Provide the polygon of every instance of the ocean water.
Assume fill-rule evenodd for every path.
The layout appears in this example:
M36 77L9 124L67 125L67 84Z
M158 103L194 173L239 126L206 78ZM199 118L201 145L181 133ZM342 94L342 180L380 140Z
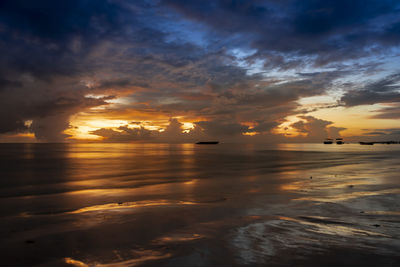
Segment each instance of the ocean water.
M0 250L2 254L0 266L295 266L320 266L326 264L338 266L372 265L377 266L398 266L400 261L400 145L385 145L363 146L354 144L336 145L308 144L248 145L240 144L199 145L189 144L0 144Z

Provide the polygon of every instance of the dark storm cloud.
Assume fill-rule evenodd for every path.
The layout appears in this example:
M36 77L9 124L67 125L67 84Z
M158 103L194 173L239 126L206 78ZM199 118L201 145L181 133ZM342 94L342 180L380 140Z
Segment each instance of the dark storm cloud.
M260 82L252 85L246 84L239 84L238 87L232 87L227 91L218 95L218 99L223 103L225 108L230 105L238 107L242 106L251 109L267 109L284 105L288 105L302 97L321 95L332 86L332 81L347 74L345 73L333 71L334 72L303 73L299 74L300 78L294 81L282 82L278 81L264 84Z
M379 103L387 103L400 102L400 74L393 74L377 81L369 83L362 88L361 89L351 90L347 92L342 96L341 101L347 106L352 106L372 104ZM382 112L386 113L383 109Z
M398 5L392 1L196 1L129 1L109 0L29 1L16 0L0 2L0 133L33 131L39 140L60 141L67 136L61 132L70 127L70 116L93 107L108 105L106 111L122 114L128 110L150 114L162 114L166 117L187 116L200 119L190 134L182 135L180 122L172 120L164 133L127 128L98 130L93 132L110 140L133 140L153 138L172 141L173 137L194 138L198 135L239 135L246 132L268 133L287 116L298 113L298 98L324 94L335 87L338 79L347 77L356 71L370 73L378 69L380 63L374 61L346 67L342 61L374 53L378 54L398 44L399 32ZM341 100L349 106L364 102L363 90L376 102L386 102L390 99L397 99L396 78L347 93ZM272 69L290 71L290 75L284 76L270 73ZM312 70L309 66L329 64L330 69ZM124 97L120 104L109 105L109 99ZM256 68L246 65L263 59L262 64ZM237 54L231 54L234 48L243 49ZM33 120L29 128L26 120ZM246 49L252 52L240 54ZM305 69L310 73L298 73Z
M8 87L10 88L17 87L21 87L22 85L22 83L18 81L13 81L5 79L0 78L0 91L4 88Z
M69 127L69 119L71 115L94 106L104 105L107 98L101 99L86 98L85 95L94 91L84 85L82 79L97 72L104 73L104 66L109 64L107 56L104 60L97 57L98 51L107 42L115 42L128 39L126 35L127 26L132 22L131 32L142 31L142 39L146 30L138 23L134 23L135 11L117 1L79 1L75 0L67 1L15 1L0 1L0 51L2 55L0 62L0 133L32 130L38 139L57 141L62 140L65 136L61 132ZM116 83L103 83L103 88L108 86L124 87L130 82L120 80ZM27 120L34 120L29 130L23 123ZM136 2L136 7L143 8L142 3ZM102 53L109 53L113 49L109 49Z
M369 105L377 103L385 103L400 102L400 93L396 92L378 92L366 90L362 90L358 91L350 91L345 94L341 99L346 105L346 106Z
M275 127L279 125L279 122L278 122L274 120L268 121L259 120L255 122L258 124L253 128L252 127L251 132L261 133L265 133L270 131L271 130Z
M399 2L392 0L357 0L353 1L341 0L318 0L304 1L300 0L276 1L227 1L223 0L206 2L198 0L193 1L175 0L164 0L163 2L189 18L201 22L227 36L239 33L244 37L240 39L241 44L257 49L256 56L267 60L266 64L275 64L283 69L303 65L305 58L301 61L291 58L291 56L310 56L317 65L324 65L336 61L353 58L368 54L371 46L386 46L397 45L400 39L399 30Z
M6 0L0 2L0 12L1 22L10 30L15 30L17 34L26 34L31 37L49 40L61 41L72 37L76 34L89 35L98 35L108 33L115 30L120 26L120 17L121 7L114 3L117 1L98 0L94 1L82 0L54 1L48 0L31 1L16 0Z
M96 68L84 61L92 46L96 41L119 32L122 24L121 14L122 10L120 6L108 1L26 1L0 1L0 51L2 55L0 62L0 115L0 133L32 130L38 139L60 141L64 136L60 133L69 126L69 116L86 108L104 104L104 100L97 100L83 97L86 89L79 82L79 78L74 78ZM23 123L27 120L33 120L31 128L27 129Z
M18 72L26 72L41 78L51 78L53 74L71 75L81 71L80 61L90 49L94 43L105 38L117 37L124 28L127 16L123 16L125 11L113 1L100 0L95 2L86 0L54 1L45 0L35 1L26 1L20 0L6 1L0 2L0 23L1 29L0 50L6 52L0 63L0 71L4 71L10 68Z
M66 136L61 132L69 127L69 120L70 116L78 112L89 108L109 104L105 101L113 97L95 98L84 97L79 91L75 92L71 90L67 92L58 92L52 88L45 87L45 84L41 84L41 89L27 91L25 88L17 88L17 92L9 89L2 93L3 98L0 99L0 133L28 131L33 132L38 140L55 141L62 141ZM25 124L25 120L33 120L32 126L28 127ZM45 92L49 90L53 90L56 92Z
M248 131L248 126L241 125L237 123L228 122L224 121L198 121L200 122L196 122L196 125L200 127L203 131L204 130L207 135L214 136L218 136L235 135L239 135L243 133Z

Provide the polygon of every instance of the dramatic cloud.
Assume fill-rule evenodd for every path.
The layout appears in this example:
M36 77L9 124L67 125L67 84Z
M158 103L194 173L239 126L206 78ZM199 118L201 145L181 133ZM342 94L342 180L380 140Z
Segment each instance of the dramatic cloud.
M347 92L340 100L348 106L352 106L372 104L379 103L387 103L400 102L400 74L394 74L377 81L367 84L364 88L357 90L352 90Z
M394 0L357 0L353 1L339 0L318 0L304 1L300 0L270 1L227 1L221 0L204 3L204 1L166 0L162 1L189 18L207 25L213 30L217 30L226 37L230 37L234 41L234 45L241 45L250 47L257 50L257 56L266 59L268 64L274 64L285 69L296 66L304 66L304 60L308 59L318 65L324 65L334 62L360 57L370 53L372 47L379 46L383 47L398 46L399 37L399 2ZM299 56L303 58L299 61Z
M311 116L299 116L302 120L290 125L299 132L306 136L302 139L305 141L313 141L317 142L326 138L336 138L341 137L340 132L341 131L345 130L345 128L340 128L328 125L334 124L330 121L327 121L315 118Z
M171 143L192 142L202 140L206 138L216 140L220 138L224 138L224 141L233 140L232 138L239 137L244 133L248 131L249 127L234 123L229 123L222 121L204 121L196 122L195 127L187 132L183 132L182 124L176 119L170 119L169 124L164 131L160 132L156 130L147 130L142 127L138 128L129 128L127 125L119 127L115 130L101 128L90 133L103 137L105 141L117 142L134 141L159 142L173 142Z
M142 127L140 128L130 128L126 126L122 126L118 128L118 131L110 129L106 129L102 128L91 132L92 134L97 135L102 137L107 141L119 142L136 141L151 141L152 137L152 135L151 137L152 131L147 130Z
M102 0L36 1L8 0L0 2L0 137L30 132L39 141L59 142L89 137L102 137L106 141L148 141L183 142L208 138L231 140L282 140L277 130L283 123L315 141L327 135L337 135L344 129L333 127L330 122L310 117L308 113L339 106L346 108L355 106L386 103L392 105L381 109L374 119L397 119L397 107L392 104L400 101L399 88L399 66L392 58L398 57L400 34L400 4L396 1L361 0L353 1L299 1L295 0L273 1L218 1L140 0L136 1ZM329 103L314 103L304 107L300 100L327 96L331 98ZM137 121L136 126L129 125L129 121Z

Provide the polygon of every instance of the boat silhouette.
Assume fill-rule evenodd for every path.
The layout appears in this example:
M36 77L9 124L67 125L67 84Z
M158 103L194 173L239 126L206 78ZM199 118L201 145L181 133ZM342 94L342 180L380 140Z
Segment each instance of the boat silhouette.
M342 138L336 138L336 144L337 144L339 145L344 144L344 142Z
M322 142L325 144L333 144L333 139L328 138L324 140L326 141Z
M360 145L374 145L374 143L372 142L359 142Z
M204 145L205 144L217 144L220 142L218 141L198 141L200 142L196 142L196 144Z

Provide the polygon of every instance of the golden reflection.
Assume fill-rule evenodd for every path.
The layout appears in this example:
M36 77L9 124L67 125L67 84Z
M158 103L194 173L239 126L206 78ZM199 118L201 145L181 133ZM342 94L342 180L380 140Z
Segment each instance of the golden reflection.
M190 156L195 154L195 144L187 143L186 143L178 145L183 149L181 149L181 153L184 155L186 155ZM191 163L193 163L192 161Z
M316 197L303 197L295 199L293 200L308 201L331 202L338 201L343 201L361 197L370 196L389 194L400 194L400 189L386 189L388 190L372 191L366 191L356 192L345 194L340 194L332 196Z
M280 190L287 191L296 191L302 189L304 186L304 182L294 182L292 183L284 184L280 186Z
M68 257L66 258L64 258L65 263L68 264L72 265L76 267L88 267L90 266L80 261L72 259L73 258Z
M198 180L196 179L192 179L192 180L184 182L183 184L186 185L195 185L193 184L197 183Z
M89 159L110 158L116 158L129 155L130 156L135 155L134 150L142 147L142 144L135 144L113 143L90 143L86 144L69 144L67 148L67 154L68 158L81 160L84 159Z
M67 195L79 197L93 198L106 197L111 197L120 196L118 197L137 195L160 194L160 192L173 192L170 190L176 190L180 189L176 186L180 184L188 189L190 186L185 185L180 181L175 181L170 183L157 183L145 184L141 186L136 187L118 188L109 188L101 189L103 188L91 189L79 189L72 191L56 193L54 194L61 195ZM39 196L33 196L36 198L40 198L40 194Z
M158 260L168 258L172 256L172 254L170 253L165 253L165 254L161 252L152 250L142 250L138 251L134 251L134 255L138 257L132 259L115 262L107 263L100 263L96 262L89 264L70 258L64 258L64 262L68 264L70 264L76 267L87 267L91 266L102 267L110 267L133 266L137 266L142 264L148 261Z
M390 237L390 236L383 234L375 232L360 229L343 225L333 224L318 223L304 220L297 219L289 217L284 217L280 216L279 219L282 220L295 222L304 225L312 226L313 228L307 229L310 231L323 234L334 235L349 236L360 235L367 236L371 236ZM324 217L310 217L311 219L315 218L320 220L329 219Z
M203 238L204 237L198 234L190 234L186 235L182 234L183 235L175 235L163 237L158 239L157 242L161 242L165 243L172 242L182 242L195 240Z
M140 250L142 251L137 251L133 252L139 257L133 259L125 260L117 262L101 264L95 264L96 267L112 267L131 266L137 266L142 264L148 261L151 261L163 259L171 257L173 255L170 253L165 253L165 254L161 252L152 250Z
M96 205L82 208L74 211L69 212L67 213L73 214L77 214L81 213L97 211L112 210L131 209L136 208L153 206L180 205L196 205L197 203L186 201L175 201L163 200L160 200L156 201L147 201L129 202L111 203L100 205Z
M261 189L257 188L254 188L250 189L246 192L251 193L256 193L261 192Z
M346 182L341 181L343 180L331 180L328 178L322 177L324 178L318 177L318 180L315 179L313 180L310 179L305 181L297 181L281 185L280 189L284 191L289 191L314 190L325 190L341 188L352 188L353 186L366 185L370 185L372 182L363 180L359 181L353 180Z
M28 143L26 144L24 144L23 151L24 154L23 155L24 159L34 159L35 157L34 148L34 144Z

